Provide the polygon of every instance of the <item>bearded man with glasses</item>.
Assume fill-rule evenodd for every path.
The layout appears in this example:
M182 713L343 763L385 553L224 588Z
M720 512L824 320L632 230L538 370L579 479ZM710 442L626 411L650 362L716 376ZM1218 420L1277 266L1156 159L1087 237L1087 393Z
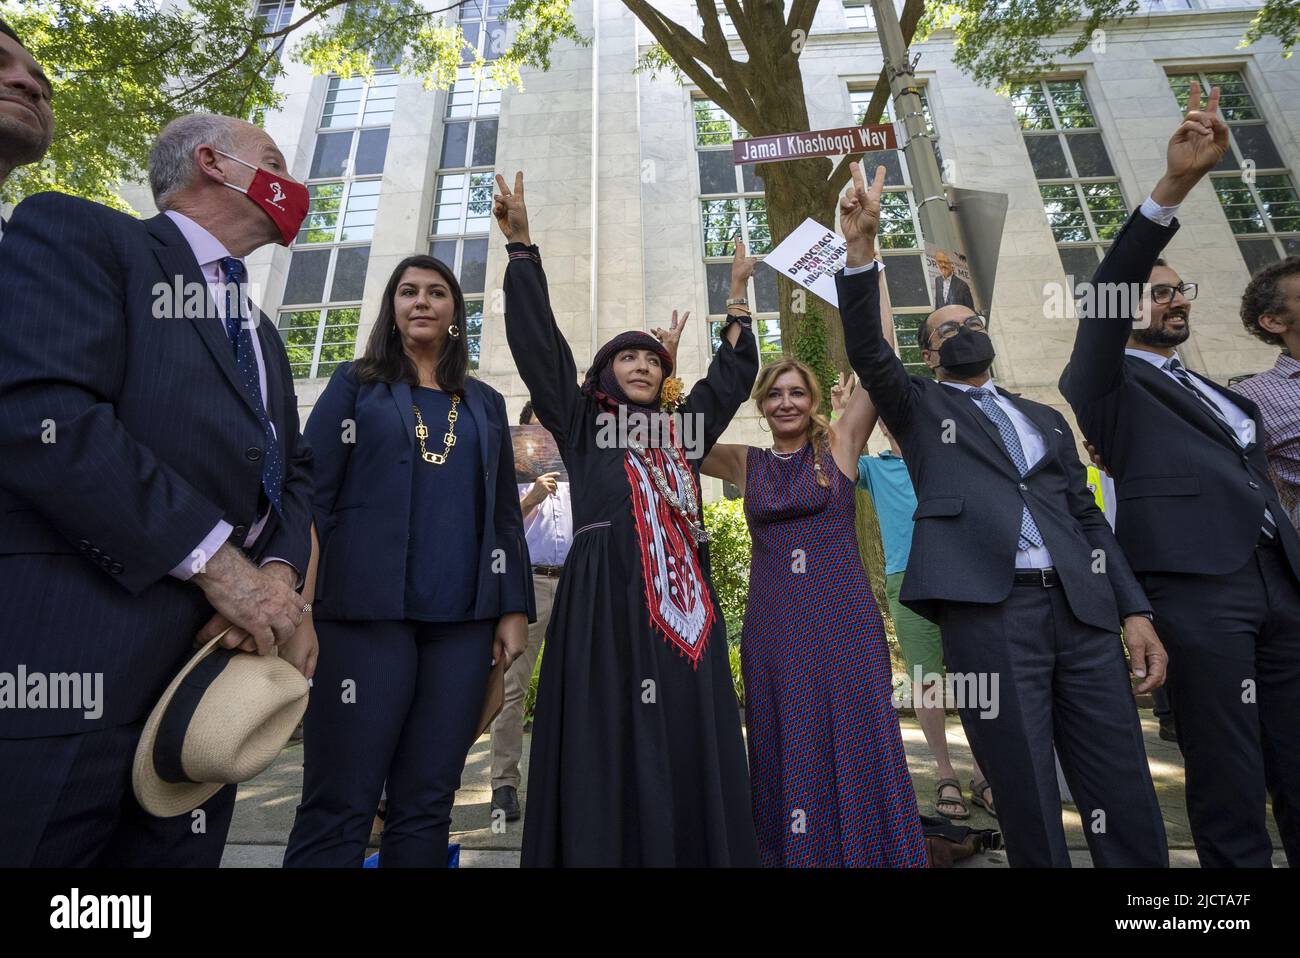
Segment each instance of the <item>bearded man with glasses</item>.
M1202 867L1269 867L1274 853L1265 818L1268 795L1289 864L1300 865L1300 746L1294 732L1300 725L1300 540L1270 480L1260 411L1255 402L1185 368L1177 350L1189 337L1191 302L1197 291L1158 257L1180 227L1174 213L1190 191L1226 155L1229 129L1218 115L1219 89L1214 87L1202 111L1200 82L1193 81L1186 117L1168 143L1166 172L1116 238L1081 301L1076 342L1059 384L1083 432L1116 481L1116 535L1155 610L1155 626L1168 645L1170 657L1168 692L1186 772L1186 800L1193 839ZM1148 284L1134 314L1105 292Z

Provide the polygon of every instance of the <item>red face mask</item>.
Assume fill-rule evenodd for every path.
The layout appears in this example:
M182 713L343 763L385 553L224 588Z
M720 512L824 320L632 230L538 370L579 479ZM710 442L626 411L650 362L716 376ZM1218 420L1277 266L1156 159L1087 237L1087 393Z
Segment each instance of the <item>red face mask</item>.
M290 179L280 177L230 154L214 149L217 153L255 170L254 178L246 190L230 183L224 184L244 194L264 211L275 224L282 238L282 245L289 246L297 235L309 209L310 195L306 186Z

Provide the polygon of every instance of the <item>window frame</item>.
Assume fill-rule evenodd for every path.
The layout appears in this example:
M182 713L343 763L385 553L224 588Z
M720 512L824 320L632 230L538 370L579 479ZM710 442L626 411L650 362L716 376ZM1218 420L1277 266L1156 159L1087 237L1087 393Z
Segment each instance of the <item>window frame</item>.
M1300 205L1300 187L1289 166L1252 167L1253 174L1249 180L1244 178L1245 162L1250 160L1238 142L1236 129L1254 127L1263 128L1284 164L1287 158L1269 128L1270 122L1251 85L1245 65L1228 66L1215 69L1198 65L1166 66L1166 78L1180 110L1185 111L1187 93L1180 91L1174 80L1195 77L1201 86L1202 97L1207 97L1212 84L1210 76L1226 74L1236 74L1255 116L1245 119L1224 119L1229 129L1229 150L1236 164L1235 169L1209 171L1208 177L1243 261L1250 273L1261 267L1251 263L1243 246L1243 241L1256 245L1267 240L1278 260L1291 255L1300 255L1300 215L1294 230L1277 230L1267 202L1261 197L1258 183L1261 178L1279 176L1287 180L1294 202ZM1238 232L1234 227L1234 222L1241 222L1229 215L1229 208L1216 183L1233 180L1238 190L1244 188L1252 203L1254 212L1264 229L1260 231Z
M1092 250L1096 258L1094 267L1099 264L1132 210L1117 164L1097 115L1085 74L1054 74L1023 79L1011 87L1010 102L1044 211L1063 270L1071 273L1061 250ZM1043 192L1044 187L1070 188L1089 237L1085 240L1059 240L1048 207L1049 199ZM1082 176L1068 140L1072 137L1097 136L1112 172L1108 175ZM1033 165L1033 154L1027 141L1031 138L1054 138L1065 161L1068 175L1063 177L1041 177ZM1092 124L1085 126L1064 125L1061 120L1062 113L1051 84L1077 84ZM1112 231L1109 237L1102 234L1093 213L1104 211L1099 205L1095 211L1089 203L1087 186L1113 186L1123 213L1118 223L1101 227ZM1028 127L1022 122L1016 98L1017 89L1035 84L1047 107L1050 127Z

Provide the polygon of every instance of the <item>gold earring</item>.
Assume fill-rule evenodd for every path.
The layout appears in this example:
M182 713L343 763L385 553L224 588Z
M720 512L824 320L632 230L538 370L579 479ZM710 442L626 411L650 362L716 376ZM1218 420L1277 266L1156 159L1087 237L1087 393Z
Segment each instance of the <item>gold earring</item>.
M759 421L759 427L761 431L768 432L770 435L771 430L767 427L766 422L767 422L765 417Z

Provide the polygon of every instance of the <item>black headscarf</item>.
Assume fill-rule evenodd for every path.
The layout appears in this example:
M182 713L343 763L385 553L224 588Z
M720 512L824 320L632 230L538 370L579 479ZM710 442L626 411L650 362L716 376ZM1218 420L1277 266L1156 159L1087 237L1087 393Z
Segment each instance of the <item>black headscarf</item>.
M646 349L654 351L660 358L663 368L663 380L672 375L673 365L671 355L659 340L644 331L631 330L618 334L600 348L588 370L582 386L582 393L604 399L620 404L653 412L657 411L658 393L654 405L646 406L633 402L622 389L612 368L613 358L624 349Z

